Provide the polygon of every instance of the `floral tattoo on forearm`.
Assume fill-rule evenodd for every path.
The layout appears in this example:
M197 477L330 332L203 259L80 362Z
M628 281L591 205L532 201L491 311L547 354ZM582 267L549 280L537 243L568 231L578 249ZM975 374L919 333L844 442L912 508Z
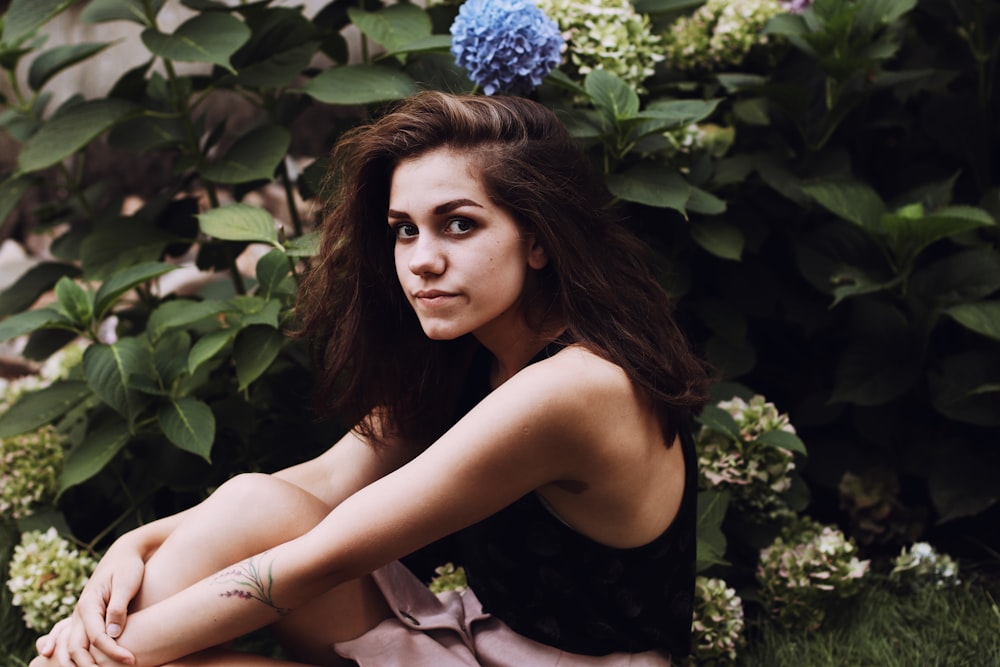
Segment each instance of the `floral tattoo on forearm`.
M265 552L247 559L213 576L212 581L224 585L231 586L221 593L219 597L237 597L243 599L259 601L275 610L278 614L283 616L292 610L278 606L274 601L272 594L273 580L273 559L267 566L265 575L261 562L269 552Z

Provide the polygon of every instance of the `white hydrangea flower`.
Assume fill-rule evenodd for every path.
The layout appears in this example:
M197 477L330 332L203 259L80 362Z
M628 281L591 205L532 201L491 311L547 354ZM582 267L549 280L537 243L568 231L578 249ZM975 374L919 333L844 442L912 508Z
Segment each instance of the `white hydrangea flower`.
M661 37L652 33L649 18L636 12L630 0L538 0L538 7L558 23L565 41L570 69L582 77L597 68L609 71L634 87L640 94L645 92L642 83L654 73L656 63L664 60Z
M890 579L899 585L913 589L925 586L941 589L956 586L961 583L958 574L958 565L949 555L938 553L928 542L916 542L908 548L904 546L899 554L893 561L893 568L890 573Z
M783 518L793 514L781 495L790 489L795 465L792 451L758 441L768 431L779 430L794 434L795 430L786 414L780 413L773 403L767 402L763 396L755 395L749 402L737 397L717 404L719 408L727 411L736 422L739 429L739 441L735 441L728 435L704 426L696 437L699 471L702 487L730 490L734 503L771 518Z
M58 486L58 481L65 455L62 438L52 426L45 426L34 432L0 439L0 518L19 519L28 516L39 506L53 499Z
M739 650L745 643L743 632L745 624L742 600L736 593L735 589L728 587L723 579L698 576L695 581L695 600L692 633L693 652L699 664L713 664L718 665L732 663L736 660Z
M786 11L779 0L709 0L693 14L676 21L666 35L667 58L670 68L681 71L700 70L715 71L740 64L754 45L768 44L768 36L763 33L763 29L768 20Z
M46 632L59 620L67 616L75 606L79 595L97 564L96 560L74 548L70 542L59 536L54 527L45 532L33 531L23 534L19 545L15 547L10 563L7 586L13 594L12 605L21 608L24 622L27 627L38 632Z
M852 596L860 590L860 581L868 572L870 561L857 559L857 546L835 527L822 525L808 518L788 525L770 546L761 551L757 572L762 597L774 616L791 627L815 628L822 624L828 605L838 600Z

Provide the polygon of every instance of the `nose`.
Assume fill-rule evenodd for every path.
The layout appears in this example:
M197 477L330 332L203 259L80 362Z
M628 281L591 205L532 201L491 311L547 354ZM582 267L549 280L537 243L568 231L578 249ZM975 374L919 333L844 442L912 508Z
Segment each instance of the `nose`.
M444 250L439 242L429 235L420 235L410 247L410 255L408 259L408 268L415 275L440 275L445 270L446 262Z

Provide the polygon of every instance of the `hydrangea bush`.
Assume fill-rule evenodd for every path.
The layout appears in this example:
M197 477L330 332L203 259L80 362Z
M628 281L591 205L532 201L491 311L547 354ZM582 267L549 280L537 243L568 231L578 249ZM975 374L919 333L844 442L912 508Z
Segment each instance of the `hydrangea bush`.
M738 433L734 433L709 425L703 425L696 437L700 480L702 488L716 488L730 491L735 505L769 518L782 518L793 514L783 496L791 487L795 463L792 451L767 440L766 433L780 431L794 436L795 430L786 414L780 413L773 403L767 402L763 396L755 395L748 402L738 397L718 403L716 407L728 413L734 422Z
M699 576L695 582L695 604L692 628L692 641L694 656L698 665L718 665L731 664L736 661L739 649L745 644L744 629L744 613L742 600L736 593L723 579Z
M63 439L52 426L46 426L34 432L0 439L0 518L19 519L27 516L40 505L53 500L58 486L58 479L64 458Z
M755 45L766 45L771 38L762 31L768 20L786 10L779 0L709 0L689 17L683 17L674 23L666 34L666 53L670 68L679 71L718 71L726 68L740 65Z
M902 589L914 590L925 587L940 589L954 587L961 583L959 576L958 564L948 555L939 553L927 542L916 542L910 548L903 547L900 553L893 561L893 567L889 575L890 580Z
M450 30L452 37L451 51L458 65L466 70L470 78L488 95L499 93L524 93L540 85L545 76L561 62L564 43L557 24L529 0L468 0L462 4Z
M72 611L83 588L96 565L96 561L88 555L79 551L67 540L59 536L54 527L45 532L31 531L23 534L19 545L15 547L10 563L7 586L13 594L12 605L21 608L24 622L27 627L38 632L46 632L59 620L65 617Z
M630 0L590 0L579 2L572 0L539 0L539 7L557 22L565 40L569 69L581 78L594 69L603 69L614 73L641 93L646 92L642 83L654 73L655 65L664 59L662 37L652 32L649 18L637 12Z
M772 544L761 551L757 571L757 578L765 605L779 621L791 627L813 630L821 625L831 604L854 595L860 590L861 580L869 570L869 560L858 560L856 544L833 526L826 526L806 517L788 523Z

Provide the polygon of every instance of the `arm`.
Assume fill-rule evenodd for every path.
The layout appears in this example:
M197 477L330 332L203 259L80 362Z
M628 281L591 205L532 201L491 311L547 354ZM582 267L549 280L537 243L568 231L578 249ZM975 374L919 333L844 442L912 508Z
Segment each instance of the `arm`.
M577 468L587 458L579 452L596 417L590 417L583 394L567 391L567 380L528 369L494 392L430 448L407 465L370 484L338 505L316 528L301 537L254 556L132 616L120 642L135 653L138 666L159 665L276 621L284 609L294 608L339 583L358 577L427 543L488 516L527 493L557 479L578 479Z
M62 667L73 667L75 661L81 667L92 665L87 649L93 641L108 655L120 661L130 659L129 654L111 640L119 636L125 624L128 607L137 594L144 574L144 564L173 532L175 528L191 517L192 509L140 527L122 536L109 548L84 591L73 615L59 624L37 643L39 654L48 657L54 656ZM302 488L332 507L360 487L402 464L413 455L412 449L399 442L391 442L376 450L356 436L349 433L323 454L311 460L273 474Z

